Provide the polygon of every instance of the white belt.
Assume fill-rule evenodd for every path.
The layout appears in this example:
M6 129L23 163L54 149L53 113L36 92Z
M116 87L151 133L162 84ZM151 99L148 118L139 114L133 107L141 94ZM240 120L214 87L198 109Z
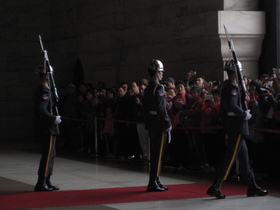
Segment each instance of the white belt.
M149 114L153 115L157 115L157 111L149 111Z
M228 111L227 116L238 116L233 112L229 112Z

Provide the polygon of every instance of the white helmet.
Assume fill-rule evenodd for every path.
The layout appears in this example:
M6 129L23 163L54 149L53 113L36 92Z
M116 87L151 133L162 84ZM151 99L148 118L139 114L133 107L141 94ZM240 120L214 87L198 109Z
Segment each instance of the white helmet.
M148 65L148 71L164 71L163 65L161 61L156 59L152 59Z
M237 71L235 69L235 64L233 59L229 59L231 60L226 61L225 65L224 70L228 72L229 71L235 71L233 72ZM241 62L238 61L237 64L241 72L242 72L242 66Z

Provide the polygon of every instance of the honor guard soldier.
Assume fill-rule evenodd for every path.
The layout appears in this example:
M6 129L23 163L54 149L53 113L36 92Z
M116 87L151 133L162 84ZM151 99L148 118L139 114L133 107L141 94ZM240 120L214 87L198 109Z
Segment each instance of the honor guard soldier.
M51 92L49 81L49 76L44 66L39 66L37 73L39 74L40 84L37 88L35 92L35 101L34 105L35 111L35 122L37 135L41 143L41 158L39 167L38 172L38 181L34 189L36 192L41 191L48 191L59 190L59 188L53 185L50 180L53 170L54 159L56 154L55 143L56 145L56 137L59 133L58 125L61 121L60 116L56 116L53 112L54 107L53 99L53 95Z
M144 101L145 123L147 127L150 139L150 161L149 182L147 188L147 192L158 192L168 190L168 187L162 185L159 179L160 170L161 166L161 160L167 135L168 133L170 137L170 132L172 128L171 124L166 108L166 96L164 86L159 83L163 77L163 71L164 71L162 62L156 59L150 61L148 68L148 72L151 78L151 80L148 85L144 92Z
M222 121L225 128L226 135L228 139L227 146L224 157L218 171L217 176L212 186L207 190L207 194L215 197L218 199L224 199L225 195L220 190L222 184L224 180L226 180L228 175L235 160L238 158L239 162L240 171L244 179L248 186L247 196L264 196L269 193L265 190L261 189L255 182L255 177L249 162L248 151L244 137L245 136L249 135L248 121L251 117L250 110L246 110L246 107L242 106L242 100L241 102L242 94L241 89L237 82L237 71L239 71L236 66L233 60L228 60L225 65L225 71L227 71L228 76L229 80L225 80L221 93L221 109ZM239 68L241 72L241 65L238 61Z

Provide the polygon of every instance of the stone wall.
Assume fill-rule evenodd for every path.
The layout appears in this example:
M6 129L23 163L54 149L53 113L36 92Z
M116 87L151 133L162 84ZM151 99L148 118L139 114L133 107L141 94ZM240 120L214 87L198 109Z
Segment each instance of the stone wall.
M237 16L242 15L248 17L243 10L254 11L257 7L257 1L249 0L237 0L233 1L225 0L200 1L194 0L113 0L61 0L57 1L27 0L18 1L0 0L0 41L1 47L0 62L2 66L0 73L0 139L12 140L32 136L33 93L38 81L34 72L42 60L38 38L41 33L45 47L48 51L50 60L55 72L55 78L58 87L65 80L73 81L73 75L77 61L81 62L85 77L84 81L96 85L98 81L103 81L109 86L114 86L123 81L130 82L148 76L146 69L147 63L151 58L157 58L163 61L166 70L165 77L171 76L177 79L184 79L187 71L191 69L196 70L198 74L210 79L224 80L222 68L225 60L224 50L226 46L221 20L227 20L227 25L240 42L236 41L238 47L243 41L244 34L239 34L234 22L224 12L222 17L220 11L235 10ZM263 30L254 30L255 25L248 25L249 31L260 32L258 41L251 44L246 54L250 53L250 49L260 49ZM256 55L247 65L255 64L258 59ZM262 15L257 12L259 20L253 23L261 23ZM251 32L250 37L256 36ZM252 73L257 72L255 68Z
M35 73L36 68L41 61L40 47L37 36L41 33L51 35L51 24L50 4L46 1L39 0L33 1L18 1L0 0L0 44L1 48L0 53L0 62L1 66L0 71L0 136L1 142L22 141L25 137L30 136L33 131L33 96L34 88L38 82Z
M201 69L202 74L209 70L209 65L213 71L222 67L221 59L220 44L217 27L217 20L218 16L217 11L223 9L223 5L222 1L217 1L211 2L206 1L202 4L197 1L101 1L89 1L73 7L73 3L62 9L54 9L53 14L53 33L58 41L53 42L52 48L52 52L56 52L57 67L63 72L74 72L73 65L69 59L78 58L81 60L85 73L85 82L89 82L95 84L100 80L105 80L106 84L113 86L122 81L127 81L138 80L142 77L147 77L146 67L148 61L152 58L157 58L163 61L166 71L165 75L174 77L178 79L183 79L187 70L192 69ZM105 2L107 8L103 8ZM68 28L66 29L62 28L61 25ZM221 74L216 76L221 78Z
M221 53L221 39L226 40L219 34L224 34L224 30L220 30L221 22L219 11L229 12L229 19L224 12L223 17L232 34L246 35L246 32L235 31L237 23L233 21L231 11L235 11L236 17L240 17L241 25L251 21L250 14L243 12L256 10L258 5L256 0L245 0L226 1L219 0L211 1L184 1L180 0L174 1L120 1L66 1L71 3L60 2L61 6L54 3L52 12L53 40L51 48L57 67L60 71L61 79L72 79L74 62L78 59L81 61L85 75L85 81L95 84L100 80L104 80L108 86L113 86L122 81L138 80L142 77L147 77L146 68L147 62L152 58L157 58L163 61L166 70L165 75L174 77L178 79L183 79L187 70L193 69L210 79L224 79L221 70L224 59ZM264 33L264 13L258 12L254 16L258 25L260 22L261 34L256 34L258 42L254 43L251 50L260 49L261 44ZM244 64L250 68L252 76L256 76L257 64L246 64L248 61L243 59ZM259 51L255 51L254 63L258 58ZM248 27L250 31L255 31L254 27ZM238 47L238 40L243 41L239 37L236 43ZM250 32L252 38L256 36Z

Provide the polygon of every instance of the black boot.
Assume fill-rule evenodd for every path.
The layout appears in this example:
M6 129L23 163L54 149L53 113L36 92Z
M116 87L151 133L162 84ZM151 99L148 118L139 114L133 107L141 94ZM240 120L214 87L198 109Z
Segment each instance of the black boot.
M50 176L49 175L46 179L46 186L47 184L48 188L52 188L51 189L56 191L59 190L59 187L56 186L52 184L50 180Z
M248 179L248 186L249 186L247 191L247 195L248 197L259 196L265 196L269 193L267 192L269 191L261 189L256 183L254 179L250 179L249 181Z
M161 184L160 179L159 181L159 177L157 177L156 180L156 182L160 188L163 188L164 190L168 190L168 187Z
M34 189L35 192L51 191L52 191L52 188L49 188L46 184L45 179L46 181L45 177L43 177L39 176L38 179L37 183Z
M147 185L147 190L145 191L150 192L161 192L165 191L165 189L159 186L157 182L155 181L153 182L149 182L148 187Z
M222 193L220 189L223 182L223 179L219 178L216 178L212 186L208 189L206 193L211 196L213 196L217 198L218 199L224 199L226 196L223 194Z
M211 196L216 197L218 199L225 199L226 196L223 194L222 193L220 189L221 188L216 188L213 184L207 191L206 193Z

